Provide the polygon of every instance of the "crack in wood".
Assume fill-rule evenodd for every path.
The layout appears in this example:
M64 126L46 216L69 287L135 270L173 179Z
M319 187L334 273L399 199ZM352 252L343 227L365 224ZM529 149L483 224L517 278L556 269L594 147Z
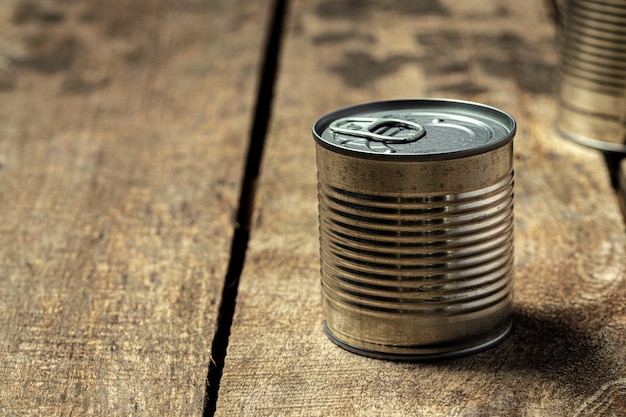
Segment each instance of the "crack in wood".
M216 330L211 348L211 359L209 364L206 382L203 416L208 417L215 415L220 384L227 352L229 337L235 311L239 280L243 270L250 233L251 222L255 206L256 186L267 132L270 119L274 87L276 79L287 0L276 0L273 6L273 14L267 35L253 121L249 140L245 170L242 182L235 227L227 270L218 313Z

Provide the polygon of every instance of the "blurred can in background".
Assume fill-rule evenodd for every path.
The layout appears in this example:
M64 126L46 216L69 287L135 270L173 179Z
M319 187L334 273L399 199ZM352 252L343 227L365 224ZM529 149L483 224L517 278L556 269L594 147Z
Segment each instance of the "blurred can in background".
M322 300L326 332L333 342L352 352L384 359L417 360L448 358L481 351L503 340L511 328L513 273L513 142L516 126L513 117L492 107L461 101L424 99L366 103L336 111L319 119L313 127L317 156Z
M626 153L626 0L572 0L559 2L562 25L560 33L560 113L558 117L558 127L564 136L581 144L604 151L622 153Z

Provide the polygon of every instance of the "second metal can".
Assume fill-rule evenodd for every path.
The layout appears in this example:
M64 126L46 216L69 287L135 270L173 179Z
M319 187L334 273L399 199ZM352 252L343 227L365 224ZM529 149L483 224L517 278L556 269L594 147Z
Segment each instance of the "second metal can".
M560 131L564 136L580 144L608 152L626 154L626 32L624 28L626 24L626 0L572 0L563 3L564 20L560 38L560 111L557 124Z
M417 360L448 358L481 351L503 340L510 330L513 294L513 139L517 126L512 116L491 107L464 101L420 99L368 103L336 111L319 119L313 126L317 155L322 297L326 332L333 342L353 352L384 359Z

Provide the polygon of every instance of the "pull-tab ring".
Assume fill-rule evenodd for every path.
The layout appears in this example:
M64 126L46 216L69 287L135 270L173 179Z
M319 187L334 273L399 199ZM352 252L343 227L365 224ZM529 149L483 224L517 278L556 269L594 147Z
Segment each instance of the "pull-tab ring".
M329 128L333 133L347 135L382 142L396 142L400 143L416 141L426 134L425 129L417 123L405 120L388 118L380 118L354 117L352 118L345 118L336 120L330 124ZM385 135L391 128L399 128L391 135ZM374 133L377 131L381 133Z

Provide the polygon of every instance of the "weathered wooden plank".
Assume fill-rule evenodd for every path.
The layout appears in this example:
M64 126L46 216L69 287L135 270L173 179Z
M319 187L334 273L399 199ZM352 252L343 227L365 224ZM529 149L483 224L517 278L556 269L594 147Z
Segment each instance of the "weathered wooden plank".
M268 2L181 0L147 0L128 2L123 0L35 1L2 1L0 9L0 269L0 415L201 415L211 344L230 247L233 213L236 207L255 95L255 87L268 15Z
M216 415L448 416L564 416L619 415L625 412L626 352L622 339L626 329L625 235L622 220L600 154L565 141L552 128L557 109L552 92L557 59L554 46L554 30L543 1L502 3L488 0L419 2L399 1L359 2L319 0L292 2L272 124L263 165L257 217L241 283ZM342 106L371 100L423 96L440 96L469 99L497 106L514 115L520 123L516 143L516 302L513 333L501 346L474 356L441 363L396 363L365 358L344 351L328 341L322 330L319 281L315 155L309 127L318 116Z

